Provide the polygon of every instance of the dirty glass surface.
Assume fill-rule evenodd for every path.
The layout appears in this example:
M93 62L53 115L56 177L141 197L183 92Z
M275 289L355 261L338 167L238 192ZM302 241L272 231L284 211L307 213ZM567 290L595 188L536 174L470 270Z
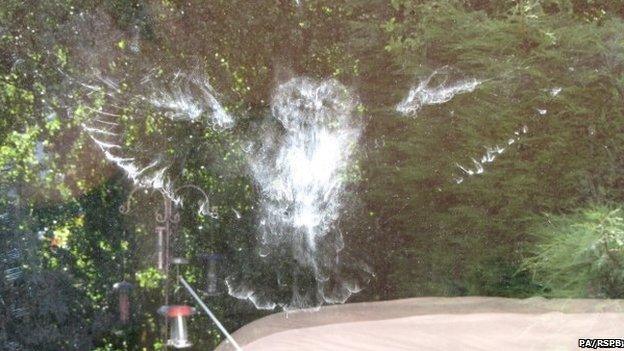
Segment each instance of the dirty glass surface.
M3 0L0 5L0 350L157 350L189 344L196 350L214 349L226 336L204 312L199 298L229 332L270 313L344 304L429 296L468 296L620 299L624 296L624 6L620 1L538 0L207 1L56 0L40 1Z

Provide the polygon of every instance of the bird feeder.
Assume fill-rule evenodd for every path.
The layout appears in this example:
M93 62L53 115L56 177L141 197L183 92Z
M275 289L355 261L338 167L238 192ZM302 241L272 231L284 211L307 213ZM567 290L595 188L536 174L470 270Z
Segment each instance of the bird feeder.
M185 305L173 305L169 306L163 306L157 311L167 318L170 326L169 339L166 344L177 349L187 348L192 346L192 343L188 340L187 318L196 313L195 308Z
M122 324L126 324L129 320L130 316L130 310L129 293L133 286L133 285L125 281L121 281L113 285L113 289L118 292L119 313L119 317Z
M224 258L223 254L215 253L205 253L201 254L199 258L204 266L206 277L206 285L205 292L210 296L216 296L222 294L222 288L220 282L220 276L221 265Z

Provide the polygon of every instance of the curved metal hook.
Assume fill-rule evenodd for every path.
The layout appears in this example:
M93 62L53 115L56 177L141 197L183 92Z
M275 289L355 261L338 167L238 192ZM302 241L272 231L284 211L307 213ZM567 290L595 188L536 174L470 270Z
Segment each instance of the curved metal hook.
M132 198L133 200L134 193L140 189L139 187L135 187L130 193L127 198L126 201L119 206L119 212L123 214L127 214L131 211L131 207L130 205Z
M158 211L156 211L155 218L158 223L165 223L166 221L166 215Z
M210 203L209 198L209 197L203 189L193 184L188 184L181 186L176 189L175 190L176 193L184 189L192 189L196 190L204 197L203 205L201 201L200 204L200 213L210 215L214 217L215 215L208 209L206 213L204 213L203 208L209 204Z
M197 186L193 184L186 184L175 189L174 192L176 193L181 190L188 188L194 189L200 192L204 197L207 202L209 199L208 195L206 194L204 190Z
M171 223L179 223L180 219L180 214L176 211L175 213L173 210L173 206L165 206L164 212L156 211L156 222L162 223L166 222L168 217ZM127 198L127 199L119 208L120 213L124 214L128 214L131 210L131 202L136 192L142 188L136 186L130 193ZM191 184L187 184L176 188L173 192L173 194L177 193L182 190L187 189L192 189L196 190L203 196L206 203L209 203L209 198L205 191L198 186ZM164 201L170 200L173 203L178 203L178 201L171 198L171 195L161 189L157 192L160 193Z

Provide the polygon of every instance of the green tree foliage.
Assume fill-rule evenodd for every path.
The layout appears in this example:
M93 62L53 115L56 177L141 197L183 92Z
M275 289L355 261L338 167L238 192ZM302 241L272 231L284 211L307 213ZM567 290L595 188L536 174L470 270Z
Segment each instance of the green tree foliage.
M566 297L621 298L624 293L623 287L624 278L623 269L624 255L623 251L624 241L624 222L621 209L604 206L593 206L568 215L554 216L547 216L547 223L535 229L532 236L536 242L533 251L535 255L525 259L523 267L532 273L534 278L543 288L546 295L556 297Z
M392 65L370 66L375 79L364 85L376 88L368 103L372 117L368 129L369 157L363 165L366 203L378 226L374 230L379 241L388 244L379 252L386 258L382 268L391 272L377 279L390 281L395 290L392 294L488 294L505 295L532 294L528 278L514 274L534 213L568 211L586 201L621 200L621 161L614 151L621 150L622 98L621 19L613 15L599 23L578 20L581 14L570 11L546 12L540 4L509 5L484 12L454 1L411 2L394 1L395 12L381 26L387 37L386 52ZM484 81L473 93L461 95L442 105L424 107L416 117L399 117L391 110L413 84L446 65L458 69L466 76ZM503 143L524 125L529 131L525 138L512 146L480 176L468 177L462 184L455 184L452 178L465 175L455 164L471 164L471 157L480 157L485 147ZM563 86L561 94L554 96L548 90ZM537 109L548 111L542 116Z

